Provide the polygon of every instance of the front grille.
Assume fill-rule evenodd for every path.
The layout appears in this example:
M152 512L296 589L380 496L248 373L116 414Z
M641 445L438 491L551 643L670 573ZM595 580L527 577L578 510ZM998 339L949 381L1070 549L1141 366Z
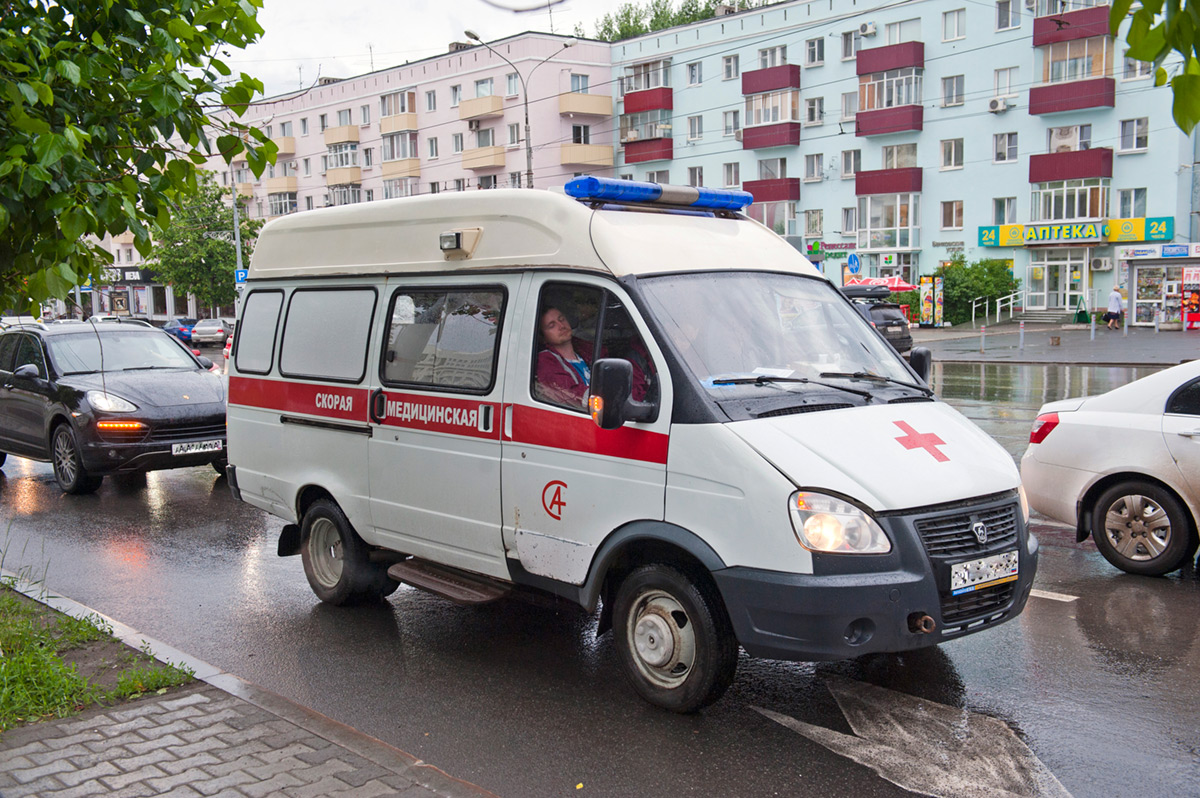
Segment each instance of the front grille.
M927 552L931 557L952 558L962 555L980 554L986 551L1015 546L1017 541L1017 504L1012 504L960 512L943 516L919 519L915 525ZM973 524L981 521L987 528L987 542L980 545L973 531Z
M846 403L826 403L820 404L803 405L767 411L756 414L757 418L771 417L805 413L817 412L848 408L854 406Z
M172 424L168 423L155 425L149 437L153 441L170 442L175 441L198 440L224 439L226 435L226 425L222 423L216 424L178 423Z
M943 636L954 636L999 621L1012 604L1016 583L1011 582L983 589L957 596L943 595L941 602Z
M935 401L932 397L924 396L907 396L889 400L888 404L920 402L930 402Z

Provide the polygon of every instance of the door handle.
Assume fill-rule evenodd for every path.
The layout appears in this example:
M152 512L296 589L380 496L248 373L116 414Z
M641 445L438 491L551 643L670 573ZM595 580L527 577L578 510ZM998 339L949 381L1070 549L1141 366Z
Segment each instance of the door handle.
M382 424L386 408L386 396L382 388L378 388L371 393L369 401L369 420L373 423Z
M504 406L503 432L505 439L512 440L512 429L513 405L508 404Z
M1180 431L1175 434L1179 435L1179 436L1191 438L1196 437L1200 437L1200 429L1194 429L1189 431Z

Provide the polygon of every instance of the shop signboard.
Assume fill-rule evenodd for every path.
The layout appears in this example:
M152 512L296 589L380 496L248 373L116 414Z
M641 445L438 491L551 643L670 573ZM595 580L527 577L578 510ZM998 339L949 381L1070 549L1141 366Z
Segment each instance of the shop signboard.
M1186 257L1189 255L1189 246L1186 244L1172 244L1170 245L1163 245L1161 249L1161 255L1163 258Z
M1053 243L1078 244L1132 241L1170 241L1174 234L1174 217L1149 217L1142 218L1114 219L1094 222L1021 225L1017 224L978 227L980 247L1016 247Z

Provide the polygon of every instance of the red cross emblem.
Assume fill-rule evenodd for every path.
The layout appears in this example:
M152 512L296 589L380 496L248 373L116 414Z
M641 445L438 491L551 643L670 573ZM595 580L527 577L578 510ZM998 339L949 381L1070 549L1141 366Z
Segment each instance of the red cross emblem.
M935 447L947 444L934 433L918 433L906 422L898 421L894 423L907 435L896 438L905 448L910 450L919 448L927 450L938 462L947 462L950 458Z

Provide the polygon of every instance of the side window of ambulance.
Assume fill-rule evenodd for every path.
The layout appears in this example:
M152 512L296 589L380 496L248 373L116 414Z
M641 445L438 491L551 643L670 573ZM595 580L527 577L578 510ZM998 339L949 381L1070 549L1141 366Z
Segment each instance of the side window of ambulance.
M531 381L531 394L539 401L584 412L591 379L591 367L598 357L626 358L634 365L632 398L640 401L651 400L657 393L657 379L648 351L622 303L610 292L598 288L560 283L547 283L543 288L539 300L535 340L536 353Z
M375 290L368 288L354 289L301 289L293 292L288 305L281 347L280 372L286 376L344 382L360 382L365 375L370 331L372 325L376 296Z
M400 289L392 297L381 374L382 381L389 385L401 384L485 394L494 386L501 325L506 296L502 287L490 287L416 290Z
M280 291L256 291L249 294L245 302L235 338L235 361L238 372L265 374L271 372L277 327L284 294Z

